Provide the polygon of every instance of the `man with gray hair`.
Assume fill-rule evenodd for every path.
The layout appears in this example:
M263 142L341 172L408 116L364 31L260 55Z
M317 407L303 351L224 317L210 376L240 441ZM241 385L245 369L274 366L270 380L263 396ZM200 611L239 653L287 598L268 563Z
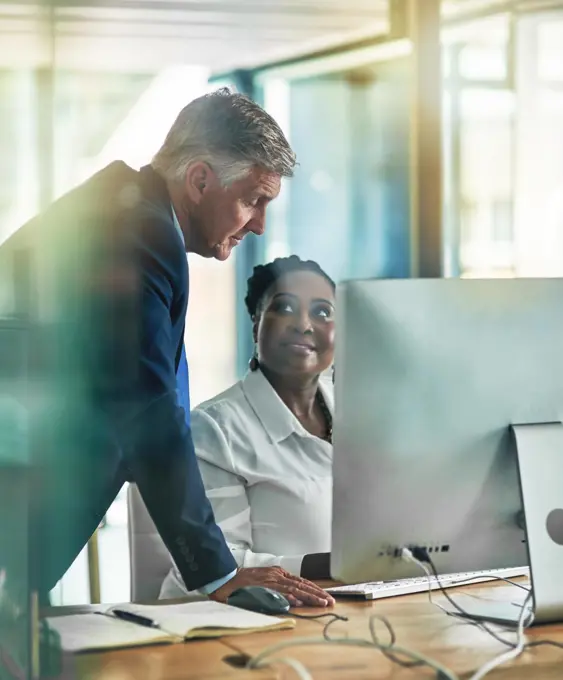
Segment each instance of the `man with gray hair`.
M295 164L295 156L283 133L272 117L250 99L223 89L195 100L180 113L167 136L165 142L152 161L152 167L166 182L178 221L185 236L187 251L225 261L233 248L249 231L259 235L264 232L266 206L279 194L281 177L292 177Z
M24 260L28 277L14 271L13 313L36 319L49 319L49 332L40 336L49 349L50 408L42 410L43 419L35 419L33 459L38 481L33 512L33 545L39 547L40 572L36 586L44 594L55 585L86 543L125 481L135 481L148 509L189 590L197 590L223 602L236 587L264 584L286 594L291 603L327 606L333 599L317 586L278 567L238 569L207 500L195 456L187 415L177 402L177 372L182 358L188 291L187 251L224 261L247 233L263 234L267 205L278 196L282 177L292 176L296 156L273 118L250 99L223 89L196 99L182 110L151 164L137 172L121 162L111 164L25 225L0 248L0 268Z

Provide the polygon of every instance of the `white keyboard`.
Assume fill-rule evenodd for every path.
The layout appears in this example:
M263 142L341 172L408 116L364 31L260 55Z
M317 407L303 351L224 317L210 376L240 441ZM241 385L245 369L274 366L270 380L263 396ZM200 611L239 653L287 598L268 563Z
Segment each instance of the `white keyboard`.
M426 576L402 579L396 581L376 582L333 587L326 589L331 595L340 596L361 597L368 600L372 600L422 592L439 589L440 586L435 576L430 576L430 584ZM516 568L493 569L493 570L440 575L440 583L444 588L448 588L495 580L495 577L510 578L521 576L529 576L529 567L514 567Z

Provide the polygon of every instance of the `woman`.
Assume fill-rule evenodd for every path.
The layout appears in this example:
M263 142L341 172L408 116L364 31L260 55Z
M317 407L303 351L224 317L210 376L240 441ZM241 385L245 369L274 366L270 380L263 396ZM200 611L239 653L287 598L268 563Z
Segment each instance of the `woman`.
M292 573L308 579L329 578L329 565L332 497L332 427L333 397L332 380L320 377L332 365L334 352L334 310L335 284L317 263L290 256L256 267L249 281L245 302L252 321L255 350L246 377L223 393L196 408L191 415L192 434L204 483L218 522L239 566L250 567L279 565ZM165 578L160 597L169 598L185 595L187 591L175 566Z

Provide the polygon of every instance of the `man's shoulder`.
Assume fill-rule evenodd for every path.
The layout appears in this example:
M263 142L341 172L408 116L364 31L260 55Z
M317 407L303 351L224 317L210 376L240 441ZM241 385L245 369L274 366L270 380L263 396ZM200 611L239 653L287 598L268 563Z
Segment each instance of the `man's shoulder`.
M73 209L87 206L90 208L95 207L102 212L108 210L117 200L125 206L127 202L127 188L131 188L132 192L139 183L140 173L121 161L115 161L97 172L53 202L42 214L47 215L52 212L58 211L72 205Z
M102 169L58 198L43 210L34 216L21 226L6 240L5 245L19 244L29 241L29 245L33 245L39 230L44 234L66 233L72 225L83 225L85 221L96 222L95 227L103 223L120 208L120 193L125 199L127 187L135 187L140 173L119 160Z
M58 269L60 263L72 260L83 262L82 268L110 266L114 258L130 258L129 262L152 275L165 275L177 288L186 289L187 262L183 245L174 225L166 183L149 165L137 171L119 160L107 166L57 200L44 211L25 224L3 243L1 249L9 258L13 252L26 249L33 253L33 261L48 263L42 268Z
M116 161L107 166L58 200L36 219L49 235L61 231L72 240L77 238L91 246L100 247L104 250L118 248L131 249L155 254L157 260L167 263L172 272L180 267L185 257L181 241L174 227L169 196L165 181L148 165L137 171L121 161Z
M165 182L149 165L138 171L121 161L116 161L99 171L53 204L52 210L69 209L71 214L90 214L109 221L121 217L142 213L155 218L170 218L169 198Z
M135 170L122 161L115 161L97 172L53 202L50 206L27 222L20 230L33 229L34 225L48 223L56 226L81 219L94 219L102 223L117 217L122 214L130 214L140 210L155 216L166 217L169 211L167 185L149 165L139 170Z

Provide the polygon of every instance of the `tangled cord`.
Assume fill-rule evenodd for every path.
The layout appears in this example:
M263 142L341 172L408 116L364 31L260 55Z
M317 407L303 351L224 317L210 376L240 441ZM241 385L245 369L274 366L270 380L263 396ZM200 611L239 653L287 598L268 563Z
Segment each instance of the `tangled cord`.
M329 633L330 629L336 621L347 621L347 618L333 613L326 613L317 616L291 615L303 619L319 619L327 617L332 618L323 627L323 637L296 638L268 647L254 657L247 660L246 668L263 668L274 663L283 663L293 668L301 680L313 680L312 676L300 661L284 656L269 658L272 654L290 647L323 645L350 646L375 649L379 651L390 661L404 668L429 667L435 671L439 680L461 680L455 673L438 662L410 648L397 644L397 638L392 625L385 616L374 614L369 619L370 640L341 637L331 637ZM509 641L499 635L484 622L476 620L457 603L450 595L442 584L436 568L428 554L417 549L411 550L404 548L402 554L402 558L415 563L423 570L429 580L429 601L450 616L463 617L464 621L478 626L496 640L511 649L498 655L483 665L471 676L470 680L481 680L496 667L516 658L526 649L549 645L563 650L563 644L549 639L538 640L526 643L524 635L526 628L533 622L533 614L525 616L532 598L531 589L508 579L490 574L491 578L508 583L526 591L527 594L519 616L516 641ZM431 578L432 574L435 577L440 591L456 611L451 612L432 600ZM386 643L379 638L376 629L376 622L384 624L390 640ZM461 581L455 585L463 585L465 581ZM473 582L468 578L467 583Z

